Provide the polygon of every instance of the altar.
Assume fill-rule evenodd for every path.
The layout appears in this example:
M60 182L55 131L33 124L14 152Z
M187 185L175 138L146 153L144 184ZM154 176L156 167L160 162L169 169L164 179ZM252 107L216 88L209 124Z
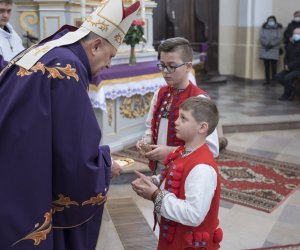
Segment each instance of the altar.
M112 152L118 151L128 145L136 142L143 134L145 130L145 122L149 109L153 94L157 90L166 84L164 79L156 67L157 61L140 62L132 67L126 64L113 65L110 69L104 70L93 80L89 88L89 94L96 116L98 122L101 128L102 134L102 139L101 144L109 144Z

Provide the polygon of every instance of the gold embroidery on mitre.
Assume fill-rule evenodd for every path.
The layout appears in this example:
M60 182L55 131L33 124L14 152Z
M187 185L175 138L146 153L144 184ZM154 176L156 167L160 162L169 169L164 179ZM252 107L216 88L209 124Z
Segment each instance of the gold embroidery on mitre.
M123 35L119 33L118 34L114 36L114 40L120 45L121 45L124 38L124 35Z
M90 25L97 27L102 31L108 32L106 31L108 31L108 27L111 25L105 23L105 20L101 21L100 20L98 21L93 21L93 18L90 16L86 18L86 22L88 22L92 24Z
M11 245L13 246L17 244L22 241L27 240L32 240L34 241L34 245L38 245L42 242L40 241L46 240L48 234L51 232L52 228L52 211L51 211L44 214L45 221L44 222L40 227L39 224L40 223L36 223L34 227L36 229L21 239Z
M65 77L70 80L72 76L77 82L79 81L79 77L76 73L76 69L71 67L70 63L65 66L67 67L49 67L45 66L40 62L38 62L38 63L31 68L32 69L27 70L24 68L20 67L19 71L17 72L17 76L19 76L23 77L29 75L30 75L34 72L35 73L39 71L41 71L44 75L46 71L49 73L48 78L54 78L64 79ZM61 64L56 64L59 65Z
M102 196L102 193L99 193L96 197L92 197L88 200L83 202L82 205L83 206L88 205L92 205L92 206L96 205L100 205L106 202L107 198L106 196Z

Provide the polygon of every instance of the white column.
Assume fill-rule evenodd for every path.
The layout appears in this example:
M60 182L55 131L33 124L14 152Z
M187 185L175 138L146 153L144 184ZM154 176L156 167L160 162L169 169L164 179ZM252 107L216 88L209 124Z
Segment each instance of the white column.
M145 22L145 0L141 0L141 17L144 22Z
M86 1L84 0L80 0L81 10L81 18L84 19L86 15Z

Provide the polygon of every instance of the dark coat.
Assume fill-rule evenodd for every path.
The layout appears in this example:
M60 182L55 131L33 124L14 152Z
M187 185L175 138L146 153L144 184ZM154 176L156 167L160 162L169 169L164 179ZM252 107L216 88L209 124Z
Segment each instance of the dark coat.
M300 70L300 41L296 42L292 42L287 45L286 49L286 53L284 59L284 64L287 65L290 71L296 70Z
M299 28L300 28L300 22L292 21L288 24L288 25L284 32L283 36L284 40L284 44L287 45L289 42L290 44L290 39L293 35L293 33L294 29Z

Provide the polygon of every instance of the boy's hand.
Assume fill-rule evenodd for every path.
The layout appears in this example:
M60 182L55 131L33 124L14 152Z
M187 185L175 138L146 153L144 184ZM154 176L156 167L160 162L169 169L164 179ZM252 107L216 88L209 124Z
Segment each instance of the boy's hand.
M148 200L151 200L151 198L154 192L155 191L157 190L157 186L151 182L150 178L141 173L137 171L135 171L135 174L139 177L131 183L133 190L140 196Z
M138 140L136 144L136 147L139 153L143 152L142 151L142 150L141 146L143 142L141 141L143 140Z
M170 152L172 152L177 147L173 147L164 145L151 145L151 146L153 150L147 153L145 153L145 157L151 160L164 160Z
M150 142L149 144L146 140L142 139L138 141L137 140L136 146L135 144L137 151L138 149L139 154L144 155L148 152L152 150L152 148L150 144Z

